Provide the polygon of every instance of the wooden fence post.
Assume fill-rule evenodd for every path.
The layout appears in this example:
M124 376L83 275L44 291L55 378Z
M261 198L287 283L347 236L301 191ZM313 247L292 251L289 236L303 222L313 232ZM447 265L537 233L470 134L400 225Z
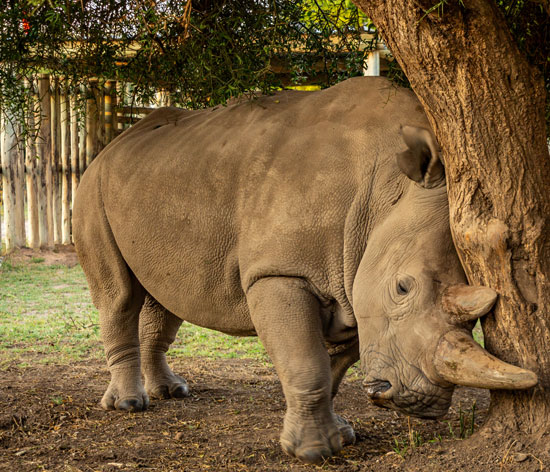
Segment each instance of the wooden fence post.
M10 251L15 247L21 247L26 244L25 231L25 219L24 196L25 191L24 168L24 153L19 139L20 127L5 110L0 118L0 164L2 168L2 198L0 204L3 202L6 233L6 251ZM0 227L0 248L2 244L2 232Z
M36 153L36 147L34 141L35 137L35 116L37 113L37 103L33 102L33 107L28 116L28 133L26 138L25 155L25 161L27 204L29 227L28 241L29 247L35 249L40 248L38 207L37 188ZM30 81L25 81L31 95L34 95L33 89L35 85Z
M123 123L121 121L123 114L122 109L125 105L126 99L126 87L125 83L121 81L116 81L116 93L117 101L115 111L115 118L114 122L115 130L115 137L119 135L124 129Z
M3 151L2 125L1 120L2 109L0 109L0 169L1 167L1 158ZM0 218L0 256L2 253L2 240L3 242L2 233L2 222ZM4 191L3 186L0 186L1 195L0 202L0 210L2 210L3 204L3 195Z
M16 129L17 141L17 149L18 147L17 158L16 185L16 236L16 247L22 247L26 245L25 209L25 150L24 145L19 138L21 135L21 124L18 124Z
M112 139L116 138L119 134L118 127L118 116L119 94L120 89L118 81L113 81L112 92Z
M79 123L79 174L81 178L86 168L86 132L87 134L86 125L87 120L86 115L86 106L84 106L82 110L83 115ZM80 95L81 103L86 104L86 90L84 86L80 86Z
M2 125L1 121L2 119L1 117L2 111L0 108L0 168L1 166L1 158L3 151ZM2 240L3 242L2 233L2 223L0 218L0 256L2 253ZM3 184L0 188L2 194L2 198L0 198L0 210L2 209L3 205L3 195L4 191Z
M105 102L104 85L98 81L97 86L95 90L96 94L96 102L98 111L97 116L98 119L96 127L96 155L104 148L105 144Z
M112 101L113 81L106 81L104 87L104 116L105 124L104 147L112 140L113 134L113 128Z
M4 140L2 136L2 110L0 107L0 169L2 165L2 155L4 147L4 143L1 141L5 141ZM0 184L0 196L3 198L0 198L0 209L1 211L4 204L2 202L4 198L4 186ZM0 217L0 255L2 255L2 220ZM0 210L0 215L2 213Z
M125 86L125 98L127 99L127 103L124 104L132 108L136 106L135 99L132 86L130 83L126 83ZM123 127L122 125L123 130L128 129L129 127L127 123L123 121ZM124 117L124 112L123 114L123 119Z
M74 200L79 181L79 153L78 140L79 138L77 100L78 100L76 93L72 93L69 100L70 106L70 124L71 146L70 160L71 180L71 209L74 204Z
M12 121L4 110L1 115L0 125L1 139L2 194L2 199L4 214L4 222L5 230L4 239L6 252L12 251L16 246L16 177L18 160L17 137L15 132L14 125Z
M41 96L39 88L41 80L37 79L33 79L33 90L35 106L35 125L37 133L34 142L36 157L34 165L36 176L36 189L37 201L38 221L39 247L47 247L47 204L45 186L45 143L43 141L43 121L44 117L42 107Z
M51 144L51 118L50 95L50 80L48 74L42 74L38 81L38 91L40 104L39 108L40 112L40 133L37 142L39 160L40 178L40 189L39 193L40 207L40 243L41 247L53 248L54 244L53 221L53 211L52 161Z
M172 105L171 95L169 91L165 89L162 89L156 93L156 100L159 107L168 107Z
M61 217L60 192L61 181L60 176L60 105L59 79L55 79L50 97L51 119L51 144L52 166L52 212L53 226L54 244L61 244Z
M61 176L62 184L62 244L71 244L70 218L70 186L69 177L70 167L69 163L70 153L70 116L69 103L66 86L64 83L61 87L60 102L60 115L61 137L61 167L62 172Z
M90 165L96 154L96 141L98 117L96 97L94 90L94 82L90 81L86 90L87 95L86 98L86 168Z

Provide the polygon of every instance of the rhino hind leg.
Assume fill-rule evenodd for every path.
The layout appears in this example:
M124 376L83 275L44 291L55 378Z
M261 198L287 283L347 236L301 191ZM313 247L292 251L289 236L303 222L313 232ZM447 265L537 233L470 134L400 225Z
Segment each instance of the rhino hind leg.
M147 294L140 314L139 325L139 334L141 354L141 367L145 380L145 390L150 397L162 399L173 398L185 398L189 393L187 382L181 377L173 373L166 360L166 353L175 339L182 320L174 315L157 302L151 295Z
M318 299L309 291L306 283L299 278L285 277L270 277L259 280L248 290L247 299L255 328L274 364L283 388L287 406L283 429L280 439L283 450L288 454L310 463L318 463L335 454L342 448L343 440L332 405L331 388L332 388L330 358L324 343L322 331L322 324Z
M138 330L139 314L144 301L145 291L125 262L116 243L95 188L85 188L91 181L90 174L83 179L73 213L75 243L81 265L86 275L93 301L98 309L100 326L107 362L112 379L101 401L102 408L134 411L140 411L148 406L149 400L141 381ZM90 169L93 173L97 166Z
M333 399L336 395L340 384L345 374L350 367L360 359L358 337L342 346L328 346L331 365L332 386L331 393ZM341 434L344 446L355 442L355 433L350 423L339 415L335 415L337 424Z

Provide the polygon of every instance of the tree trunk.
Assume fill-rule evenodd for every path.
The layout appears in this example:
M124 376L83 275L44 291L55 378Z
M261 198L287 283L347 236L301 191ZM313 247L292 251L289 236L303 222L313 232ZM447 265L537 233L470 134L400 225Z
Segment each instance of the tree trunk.
M435 3L429 0L355 0L374 22L411 83L423 106L441 146L447 174L451 223L455 243L470 283L492 287L500 294L495 310L483 322L486 348L503 360L535 371L539 377L539 385L528 392L492 392L487 430L512 429L529 433L550 431L550 161L547 145L544 112L545 92L541 75L520 52L499 10L491 0L468 0L445 3L444 9L426 13Z

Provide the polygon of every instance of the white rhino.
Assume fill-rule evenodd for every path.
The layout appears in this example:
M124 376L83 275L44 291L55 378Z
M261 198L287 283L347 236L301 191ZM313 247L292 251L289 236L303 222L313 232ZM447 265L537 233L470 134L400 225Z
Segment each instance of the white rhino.
M141 410L148 406L149 397L179 397L187 395L187 383L171 371L164 356L183 320L234 335L258 335L274 363L288 405L280 441L284 451L307 462L319 462L355 439L351 425L334 413L332 402L345 371L361 357L367 395L377 404L424 417L438 417L447 411L455 384L492 388L529 388L537 383L536 374L499 361L474 343L470 333L473 321L491 310L497 294L489 288L468 286L450 235L445 178L437 147L419 103L410 91L394 87L383 78L356 78L316 93L289 91L226 107L196 111L160 108L112 142L85 172L76 196L74 211L74 242L98 310L111 381L101 402L104 409Z

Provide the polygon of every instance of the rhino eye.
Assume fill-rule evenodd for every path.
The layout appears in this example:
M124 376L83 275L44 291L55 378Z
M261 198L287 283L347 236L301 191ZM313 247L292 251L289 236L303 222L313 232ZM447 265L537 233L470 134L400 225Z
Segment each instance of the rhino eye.
M410 284L408 281L404 280L400 280L397 284L397 293L400 295L407 295L409 292L410 288Z

